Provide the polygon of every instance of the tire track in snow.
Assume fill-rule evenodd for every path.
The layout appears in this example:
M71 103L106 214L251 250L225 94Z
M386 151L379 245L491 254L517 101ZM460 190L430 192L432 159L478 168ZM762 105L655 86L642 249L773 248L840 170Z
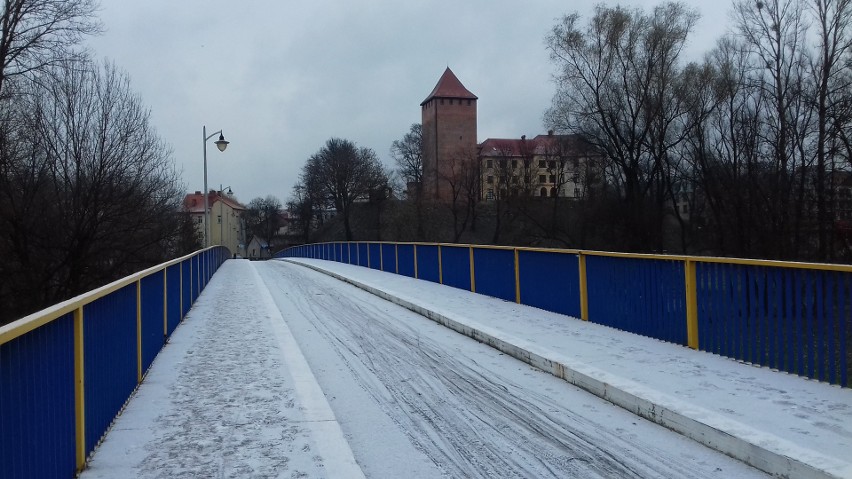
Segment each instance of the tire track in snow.
M712 466L703 469L690 453L661 450L653 438L643 439L626 428L644 421L599 399L575 390L585 403L595 403L609 417L619 417L614 426L588 419L588 405L566 404L563 398L546 391L532 390L516 382L516 374L506 374L505 363L526 370L524 376L543 375L524 364L505 357L501 353L466 338L446 343L435 337L456 335L428 320L329 277L284 262L271 262L258 269L271 291L294 290L286 297L338 353L351 373L379 407L403 429L412 443L451 477L669 477L690 478L731 476ZM657 426L645 424L663 434L674 434ZM701 449L699 445L678 436L679 440Z

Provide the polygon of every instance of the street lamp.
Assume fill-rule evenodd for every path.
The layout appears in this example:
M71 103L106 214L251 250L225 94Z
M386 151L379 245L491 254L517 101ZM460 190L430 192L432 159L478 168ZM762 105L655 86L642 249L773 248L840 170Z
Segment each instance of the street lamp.
M204 233L204 246L206 249L209 245L210 231L210 221L208 207L208 200L207 171L207 150L206 145L208 140L218 134L219 134L219 139L213 143L215 143L220 152L224 152L229 142L224 139L222 132L222 129L208 136L206 133L206 125L203 126L204 160L204 189L203 193L204 205L204 220L205 224Z

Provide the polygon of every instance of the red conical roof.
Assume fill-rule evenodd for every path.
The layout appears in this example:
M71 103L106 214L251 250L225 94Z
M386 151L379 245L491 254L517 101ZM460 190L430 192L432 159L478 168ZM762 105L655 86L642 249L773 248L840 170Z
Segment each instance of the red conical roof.
M425 100L421 104L421 106L425 104L434 98L472 99L477 100L476 96L466 89L450 69L448 66L433 90Z

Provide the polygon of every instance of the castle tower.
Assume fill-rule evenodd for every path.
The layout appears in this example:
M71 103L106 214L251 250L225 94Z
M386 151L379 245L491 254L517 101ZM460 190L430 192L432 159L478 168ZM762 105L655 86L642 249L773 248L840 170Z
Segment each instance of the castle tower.
M448 179L454 170L458 173L460 161L475 161L477 126L477 97L467 90L448 67L429 96L421 103L422 123L423 189L425 197L432 200L447 201L451 198L452 191Z

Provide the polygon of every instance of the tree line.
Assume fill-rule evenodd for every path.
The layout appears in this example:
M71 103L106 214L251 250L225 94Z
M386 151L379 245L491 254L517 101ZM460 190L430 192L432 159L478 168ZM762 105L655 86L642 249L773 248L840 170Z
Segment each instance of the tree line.
M0 9L0 172L0 302L5 306L0 314L1 324L199 247L196 231L186 215L181 214L184 189L171 161L171 152L150 123L148 110L131 88L128 76L112 63L94 61L81 45L85 38L102 30L96 17L97 3L91 0L9 0Z
M684 63L683 50L699 16L681 3L663 3L650 12L600 6L585 24L577 14L564 16L547 37L548 48L558 71L558 88L545 120L559 130L582 135L602 153L609 192L618 208L609 215L615 234L625 237L625 249L659 251L663 248L666 216L674 217L680 231L680 251L751 257L829 261L850 259L849 205L841 196L849 186L852 91L852 3L848 0L740 0L733 2L733 27L701 61ZM672 206L679 198L689 201L688 218Z
M388 239L572 247L638 252L666 252L794 260L845 261L852 259L852 164L852 0L737 0L732 3L731 28L699 61L687 61L684 52L699 18L697 12L678 2L665 2L648 11L601 4L587 20L574 13L563 16L545 38L557 75L552 105L543 115L545 124L561 137L579 139L591 154L579 168L570 164L577 154L559 143L548 154L548 176L562 187L569 178L583 189L573 198L533 195L537 175L507 170L507 161L497 163L493 198L482 192L482 161L471 151L450 160L451 201L443 203L423 201L421 132L418 124L390 147L397 168L388 175L396 201L361 202L348 209L346 222L357 216L356 227L320 221L312 204L332 205L327 187L315 185L307 167L289 205L297 218L302 218L301 232L315 231L316 239Z

